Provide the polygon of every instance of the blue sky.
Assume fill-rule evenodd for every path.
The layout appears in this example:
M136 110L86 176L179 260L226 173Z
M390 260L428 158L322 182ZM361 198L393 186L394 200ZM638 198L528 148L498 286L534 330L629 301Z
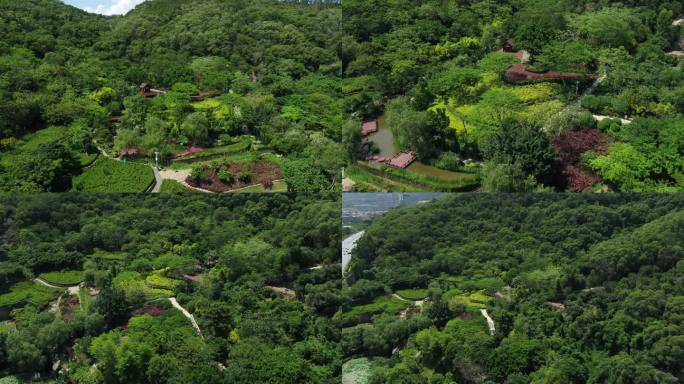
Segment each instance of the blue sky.
M115 14L124 14L132 9L137 5L143 2L145 0L63 0L64 3L72 5L90 12L110 15Z

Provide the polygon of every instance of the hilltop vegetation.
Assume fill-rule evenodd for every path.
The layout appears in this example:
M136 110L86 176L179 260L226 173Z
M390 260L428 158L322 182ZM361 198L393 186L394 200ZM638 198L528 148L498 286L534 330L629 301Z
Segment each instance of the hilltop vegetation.
M338 46L341 11L336 1L307 2L266 0L202 1L148 0L124 16L106 17L90 14L53 0L0 1L0 132L0 191L64 191L70 188L70 178L83 172L78 158L98 154L98 146L112 156L130 155L153 161L156 152L164 165L189 148L225 147L248 139L258 142L240 151L269 152L284 156L283 167L287 179L288 170L305 168L309 171L288 182L289 189L313 191L335 190L341 161L340 134L339 60L334 49ZM58 134L29 147L31 134L47 129ZM141 83L149 83L148 98L137 88Z
M23 382L138 383L338 383L341 370L340 332L330 319L339 307L340 271L339 201L337 196L298 197L286 194L148 196L108 194L42 194L0 197L0 377L15 375ZM199 330L169 299L173 298L198 321ZM30 380L38 373L43 380ZM48 287L45 282L65 288Z
M354 251L346 286L342 291L342 311L334 318L342 327L342 350L351 366L343 368L353 377L370 376L367 383L603 383L673 383L683 380L684 288L682 284L684 237L684 201L680 195L630 195L548 194L502 195L464 194L446 197L418 207L401 207L373 220ZM492 317L491 329L485 316Z
M351 0L343 2L344 37L341 51L346 122L343 135L347 160L350 164L373 152L374 146L361 143L360 122L385 114L398 149L415 151L421 161L446 170L454 170L475 163L482 177L483 191L531 191L543 188L577 191L607 189L618 191L682 191L684 123L684 51L684 29L675 23L684 13L681 1L617 1L519 0L504 2L480 1L409 1Z

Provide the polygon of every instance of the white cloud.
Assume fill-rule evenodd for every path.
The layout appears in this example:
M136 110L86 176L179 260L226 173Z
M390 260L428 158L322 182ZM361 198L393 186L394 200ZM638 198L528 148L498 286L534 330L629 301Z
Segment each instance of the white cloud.
M106 15L121 15L126 13L131 10L136 6L145 0L113 0L113 2L109 5L100 4L95 7L86 7L85 10L92 13L96 13Z

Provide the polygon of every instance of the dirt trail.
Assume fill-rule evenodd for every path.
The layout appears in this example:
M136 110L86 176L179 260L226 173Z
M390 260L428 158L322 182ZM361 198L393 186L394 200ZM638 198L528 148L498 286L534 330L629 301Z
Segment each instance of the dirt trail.
M481 314L484 316L487 322L489 330L491 335L493 335L495 331L495 325L493 320L489 315L486 309L480 309Z
M195 320L194 316L191 314L177 302L176 298L172 297L168 299L174 307L182 312L184 316L190 320L193 326L197 332L199 336L203 338L203 336L200 328Z

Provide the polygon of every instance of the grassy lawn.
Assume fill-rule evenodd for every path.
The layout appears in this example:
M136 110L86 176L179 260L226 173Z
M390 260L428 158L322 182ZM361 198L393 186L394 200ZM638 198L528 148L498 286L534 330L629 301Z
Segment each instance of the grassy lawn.
M0 334L7 333L16 329L16 325L14 322L10 321L4 321L0 322Z
M103 260L112 261L123 262L128 258L128 254L124 252L114 252L96 251L95 253L89 256L97 262Z
M367 384L370 378L372 363L370 359L365 357L350 360L344 363L342 367L342 384Z
M12 286L9 292L0 295L0 307L7 307L14 306L20 303L24 302L32 304L40 308L45 306L52 300L58 296L63 290L61 289L54 289L32 281L23 281Z
M83 281L84 275L82 271L70 270L72 271L51 272L40 274L39 277L49 283L60 286L73 286L78 284Z
M106 158L100 158L92 167L87 169L80 175L73 179L72 191L79 192L145 192L154 180L154 175L152 169L148 166L144 164L118 161Z
M160 192L163 193L176 193L189 192L194 190L188 188L182 184L174 180L170 180L166 179L168 180L163 180Z
M29 152L37 150L40 145L50 143L62 139L66 133L66 128L62 127L53 127L55 126L37 131L26 135L19 139L16 146L10 150L5 152L0 155L0 165L10 165L13 161L14 158L23 152Z
M428 175L414 172L410 169L400 169L382 165L371 165L389 175L426 186L429 189L437 191L444 191L455 192L472 190L479 186L479 175L474 173L456 172L441 171L439 176ZM448 174L448 177L440 176L443 174Z
M357 318L362 315L367 314L375 314L382 313L397 314L402 310L406 308L409 304L392 296L379 296L370 303L356 306L351 308L350 310L343 314L344 317L353 318Z
M408 300L413 300L415 301L424 299L427 295L427 289L407 289L403 290L399 290L395 292L399 296Z
M41 145L55 142L65 138L68 128L53 126L28 134L19 139L16 147L4 153L0 156L0 165L10 165L19 154L26 152L33 152L38 150ZM75 154L77 159L82 166L86 166L93 163L98 156L98 154L93 154L80 153Z
M95 162L98 157L98 154L91 154L81 153L77 155L77 159L78 159L81 166L85 167L90 165L94 162Z
M21 138L22 144L16 149L23 151L36 151L41 145L51 143L61 139L67 134L67 128L52 126L29 134Z
M248 187L234 192L239 193L276 193L287 192L287 185L284 180L280 180L274 182L273 188L269 190L263 188L260 184Z
M389 191L404 192L421 192L428 190L425 188L420 188L411 184L403 183L378 176L368 172L355 165L352 165L345 169L345 175L355 182L355 192L385 192Z

